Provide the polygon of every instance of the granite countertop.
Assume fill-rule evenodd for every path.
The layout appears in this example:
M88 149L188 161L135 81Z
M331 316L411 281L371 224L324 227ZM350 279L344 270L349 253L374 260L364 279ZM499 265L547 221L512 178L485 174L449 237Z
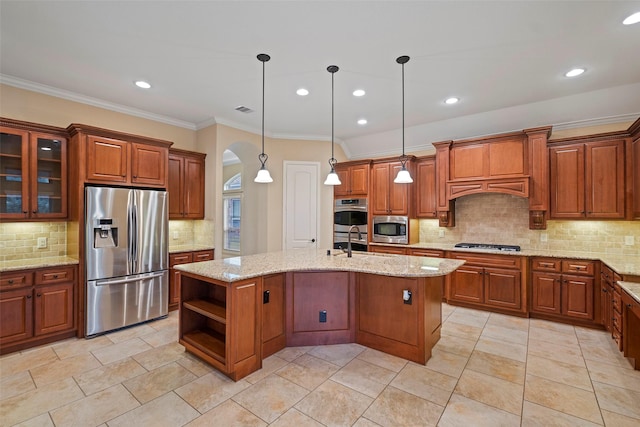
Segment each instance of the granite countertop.
M572 251L550 250L538 249L534 250L526 249L514 252L510 251L489 250L485 249L455 248L453 244L423 243L404 245L393 245L387 244L369 243L369 245L376 246L400 246L417 249L431 249L448 251L469 252L530 257L535 256L562 258L569 258L591 260L599 260L603 262L617 273L623 275L640 275L640 257L631 255L627 256L602 254L603 253L593 253L581 251Z
M399 277L425 277L442 276L452 272L464 263L464 261L438 258L369 253L353 251L353 258L347 258L346 254L336 251L331 251L331 255L327 255L327 250L311 249L300 249L291 251L273 252L187 264L176 265L175 269L191 273L216 280L230 282L247 279L264 275L292 271L349 271Z
M65 256L56 257L36 258L23 260L5 261L0 261L0 273L5 272L27 269L32 269L48 267L79 264L79 260L77 259Z
M640 304L640 283L621 281L619 281L618 284L634 299Z
M189 252L207 250L212 250L216 248L212 245L185 244L187 245L169 245L168 251L170 254L182 252Z

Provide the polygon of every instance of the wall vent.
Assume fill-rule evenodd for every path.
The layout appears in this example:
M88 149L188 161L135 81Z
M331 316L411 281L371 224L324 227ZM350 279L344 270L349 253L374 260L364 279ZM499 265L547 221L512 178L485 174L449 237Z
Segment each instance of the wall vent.
M255 111L245 106L239 105L241 106L236 107L235 110L244 113L250 113Z

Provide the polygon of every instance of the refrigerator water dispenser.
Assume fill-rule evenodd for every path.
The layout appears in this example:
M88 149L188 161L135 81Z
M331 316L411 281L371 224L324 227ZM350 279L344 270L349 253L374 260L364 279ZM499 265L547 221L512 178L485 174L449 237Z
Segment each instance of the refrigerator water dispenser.
M118 246L118 227L115 227L113 219L109 218L102 218L96 220L94 227L94 248L114 248Z

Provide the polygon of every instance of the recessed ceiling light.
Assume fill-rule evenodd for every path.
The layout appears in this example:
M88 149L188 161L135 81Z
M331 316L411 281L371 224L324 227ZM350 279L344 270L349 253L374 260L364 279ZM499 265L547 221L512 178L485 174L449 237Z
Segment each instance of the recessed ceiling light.
M359 97L364 96L366 92L365 91L361 89L358 89L353 92L353 94L354 96Z
M152 87L151 86L148 82L140 80L138 81L136 81L135 84L137 86L144 89L148 89Z
M626 25L631 25L640 22L640 12L637 12L633 14L624 19L623 24Z
M581 68L575 68L565 73L566 78L567 77L575 77L580 75L584 73L585 71L585 69Z
M307 96L309 93L310 92L306 89L304 88L300 88L295 92L300 96Z
M364 125L367 124L367 120L365 119L360 119L356 122L360 125Z
M459 98L455 97L452 97L448 98L444 101L445 103L450 105L459 102Z

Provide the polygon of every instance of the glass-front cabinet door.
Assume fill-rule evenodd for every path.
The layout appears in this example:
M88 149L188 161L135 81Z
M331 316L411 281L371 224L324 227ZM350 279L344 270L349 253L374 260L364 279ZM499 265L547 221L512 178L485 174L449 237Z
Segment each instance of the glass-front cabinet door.
M7 219L24 219L29 217L29 191L28 174L29 164L28 160L29 150L29 132L4 127L0 127L0 218Z
M67 208L66 195L67 191L66 140L58 136L36 133L31 133L31 218L62 218L67 216Z

